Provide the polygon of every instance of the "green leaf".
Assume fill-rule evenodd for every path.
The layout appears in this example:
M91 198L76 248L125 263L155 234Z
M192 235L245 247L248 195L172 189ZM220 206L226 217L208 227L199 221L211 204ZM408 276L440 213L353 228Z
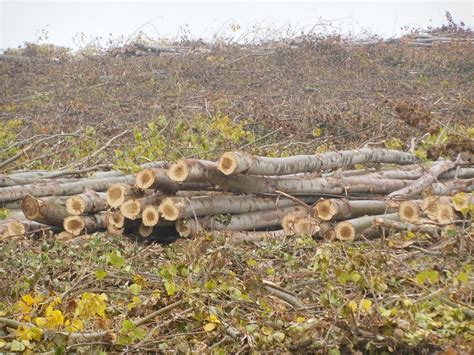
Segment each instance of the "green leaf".
M15 352L19 352L24 351L26 347L25 346L24 344L16 340L13 340L11 343L10 350Z
M135 283L130 286L129 285L129 290L130 290L132 294L136 296L137 295L141 292L142 288L142 286Z
M117 268L121 268L125 263L125 259L122 257L120 252L119 251L115 251L108 254L107 253L108 259L111 265Z
M425 270L417 274L415 279L416 283L420 284L420 285L425 283L425 281L428 281L433 284L438 282L439 280L439 273L438 271L430 270Z
M96 279L100 281L101 280L102 280L107 276L107 272L106 271L102 269L99 269L95 271L95 275Z
M462 273L459 273L456 277L459 281L465 284L469 283L468 282L468 273L464 272L460 272Z
M252 259L247 260L247 265L251 267L255 266L257 265L257 261L255 259L251 258Z
M173 296L178 290L179 292L179 287L177 286L173 280L165 280L164 285L168 296Z

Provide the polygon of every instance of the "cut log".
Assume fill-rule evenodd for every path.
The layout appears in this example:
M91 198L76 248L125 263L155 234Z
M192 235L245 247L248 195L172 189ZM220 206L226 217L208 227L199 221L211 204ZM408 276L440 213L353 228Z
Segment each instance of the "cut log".
M217 170L215 163L205 161L193 160L181 160L172 166L168 173L171 179L177 181L200 182L207 181L225 190L229 190L239 192L254 193L277 194L277 190L293 195L323 195L327 194L336 195L344 195L347 193L374 193L385 194L399 189L414 182L410 180L381 179L360 177L352 177L343 179L335 178L301 177L272 177L240 174L242 175L226 176Z
M435 226L419 224L416 225L411 223L405 222L400 222L381 218L374 221L374 225L387 228L392 229L399 231L408 231L428 234L434 237L439 237L439 230Z
M144 190L147 189L151 189L163 191L165 193L175 193L180 190L203 190L207 189L211 186L206 183L198 184L200 183L179 183L175 181L171 180L166 169L155 169L151 168L140 171L137 175L136 180L136 186Z
M134 220L141 217L142 213L146 206L151 205L159 205L165 197L161 192L154 194L137 199L131 199L125 202L120 206L120 210L125 217L129 219Z
M251 243L259 242L267 240L280 239L285 237L285 233L283 229L273 231L249 231L245 232L235 231L225 231L215 232L222 234L226 239L226 245L235 245L253 242Z
M420 219L420 210L419 203L417 203L413 201L402 201L399 206L399 210L398 213L400 217L401 220L415 224L419 224L421 220Z
M384 179L394 179L415 180L423 177L425 173L430 169L428 168L418 166L412 170L405 171L403 170L397 170L375 171L364 175L360 174L361 175L368 177ZM467 179L468 178L474 178L474 168L458 168L460 169L455 169L442 173L437 179L442 180L457 178ZM348 176L346 172L342 172L343 176Z
M49 225L57 227L62 227L64 219L68 216L68 212L64 206L57 205L53 203L48 203L29 195L28 195L22 200L21 208L24 214L28 219L33 220L40 223Z
M70 216L65 218L63 225L64 229L68 232L76 236L80 235L84 231L88 233L106 229L107 219L106 220L107 214L106 212L100 212L93 215L81 216Z
M282 226L286 236L288 236L297 234L295 225L299 219L303 218L307 215L307 211L298 211L296 212L292 212L285 215L282 220Z
M235 230L240 231L253 230L281 226L282 220L285 215L292 212L300 211L304 211L303 207L296 206L273 210L253 211L255 212L234 215L225 216L217 216L201 219L197 221L194 219L188 219L178 220L176 223L176 228L179 234L183 237L188 237L200 230Z
M409 185L399 190L390 193L387 197L392 198L408 197L415 196L420 194L424 188L428 187L437 180L438 176L456 167L456 163L449 161L440 161L442 162L437 162L429 169L428 173L424 175Z
M437 206L436 219L440 224L448 225L446 224L452 224L454 223L455 215L454 209L448 204L440 204Z
M411 164L416 162L419 158L411 154L392 150L364 148L359 150L348 151L332 152L314 155L303 155L280 158L274 158L255 156L242 152L227 152L222 155L218 162L218 167L220 171L227 175L232 175L243 173L257 175L285 175L306 172L311 172L339 168L347 168L356 164L373 163L384 163Z
M428 196L423 199L423 200L421 204L421 209L424 215L433 220L437 220L438 212L438 206L444 204L449 205L450 201L449 197L443 196Z
M319 223L317 219L312 217L305 211L304 213L298 212L289 213L283 218L282 223L283 230L284 230L286 235L309 235L314 236L318 234L321 230Z
M444 181L441 183L432 183L431 188L433 194L438 196L449 195L460 192L472 192L474 189L474 179L451 179L453 180Z
M84 190L88 189L100 192L105 191L112 185L116 183L133 183L134 177L130 175L128 176L124 176L101 179L85 179L73 182L65 183L35 184L19 186L0 188L0 202L20 200L26 196L31 195L36 197L51 196L68 196L82 193Z
M166 198L159 207L159 211L166 220L174 221L180 219L198 217L208 215L223 214L227 213L236 214L262 210L282 208L297 205L296 201L286 198L269 198L251 196L219 195L218 196L208 197L185 198L173 197ZM302 198L303 202L311 203L314 202L315 198Z
M364 233L368 229L372 226L373 222L379 219L388 220L400 221L400 217L396 212L391 214L371 216L366 216L348 220L347 221L339 222L334 229L335 237L338 240L347 241L354 240L358 236Z
M326 200L321 200L314 206L314 216L325 221L348 219L366 215L372 215L383 214L396 211L396 207L392 204L384 201L370 200L361 200L353 201L345 199L324 199Z
M76 215L93 214L101 211L105 211L108 207L105 193L99 193L89 190L84 193L77 195L75 195L67 199L66 204L66 209L70 215Z
M107 193L106 199L109 206L113 208L117 208L121 206L125 202L130 199L142 197L144 195L144 191L139 189L135 185L117 184L113 184L108 188Z
M145 207L142 213L142 221L145 226L153 227L159 223L160 219L159 206L150 205Z

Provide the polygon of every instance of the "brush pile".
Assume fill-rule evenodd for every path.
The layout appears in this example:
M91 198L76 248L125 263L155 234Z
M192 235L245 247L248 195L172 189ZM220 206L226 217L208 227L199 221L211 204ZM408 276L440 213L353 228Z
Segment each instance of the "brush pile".
M107 231L112 235L131 233L146 237L174 228L183 237L189 237L201 231L223 232L232 242L292 235L310 235L332 239L344 240L381 235L381 229L419 231L437 236L444 229L465 221L462 216L473 202L474 168L461 161L439 161L429 164L421 164L413 154L393 150L363 148L363 149L276 158L254 156L240 151L224 153L217 162L192 159L181 160L173 164L166 162L154 162L143 165L136 176L114 171L99 172L83 178L75 171L51 172L24 172L0 176L0 206L9 211L6 219L0 222L0 235L3 239L35 233L42 230L60 231L70 237L97 231Z

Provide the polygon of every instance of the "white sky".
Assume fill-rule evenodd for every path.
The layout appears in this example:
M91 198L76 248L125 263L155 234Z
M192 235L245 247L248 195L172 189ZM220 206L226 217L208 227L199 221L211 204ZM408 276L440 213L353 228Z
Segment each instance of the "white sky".
M180 38L185 28L193 38L212 39L213 35L224 31L238 37L246 33L265 33L254 30L255 26L269 27L280 30L289 26L293 29L303 29L307 31L323 20L332 20L332 29L342 34L362 35L364 31L386 37L401 35L401 26L425 28L430 25L439 25L445 23L445 11L449 10L456 22L462 21L468 26L473 27L473 1L404 1L400 2L378 1L284 2L266 1L262 2L222 1L207 2L197 1L181 2L141 1L12 1L0 0L0 48L16 47L26 41L37 42L42 29L48 32L48 42L73 47L82 46L92 38L101 36L105 40L110 38L109 33L115 38L121 35L128 37L139 29L154 38ZM232 33L230 25L234 23L241 25L241 30ZM85 37L82 41L78 39L78 33L84 33Z

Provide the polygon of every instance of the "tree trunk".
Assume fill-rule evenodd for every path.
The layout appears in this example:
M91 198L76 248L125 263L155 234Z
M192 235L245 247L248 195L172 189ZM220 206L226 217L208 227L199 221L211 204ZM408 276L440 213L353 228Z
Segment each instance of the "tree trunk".
M158 190L162 191L166 193L174 193L180 190L206 190L211 186L207 183L179 183L170 179L168 175L168 170L155 168L141 170L137 175L136 180L136 184L139 188L144 189L151 189Z
M190 219L178 220L176 223L176 228L179 234L184 237L188 237L199 230L231 230L242 231L281 226L282 220L286 214L297 211L305 211L302 207L296 206L273 210L256 211L249 213L231 215L229 219L226 219L225 216L217 216L201 219L197 221L194 219Z
M347 168L356 164L375 163L384 163L411 164L417 162L418 158L411 154L393 150L364 148L359 150L331 152L313 155L301 155L282 158L274 158L255 156L242 152L228 152L223 154L218 162L218 167L220 171L227 175L233 175L241 173L256 175L285 175L306 172L312 172L330 169L341 168Z
M326 221L349 219L361 216L382 214L395 211L396 210L395 206L390 206L389 202L373 200L358 200L354 201L345 199L326 199L318 202L314 208L314 216Z
M108 207L105 193L99 193L89 190L84 193L70 197L66 202L66 209L70 215L76 215L93 214L101 211L105 211Z
M127 176L115 177L100 179L94 179L90 178L68 183L55 183L40 185L36 185L36 184L10 187L0 188L0 202L7 201L13 201L21 199L28 195L31 195L36 197L51 196L68 196L82 193L86 188L98 192L106 191L111 185L118 183L133 183L134 177L130 175Z
M345 241L346 240L354 240L358 236L371 227L374 221L379 220L377 219L400 221L400 217L396 212L391 214L384 215L366 216L352 219L338 223L334 229L335 237L336 239Z
M217 232L223 234L226 239L226 245L236 245L245 243L250 242L260 242L266 240L280 239L285 237L285 233L283 229L273 231L249 231L245 232L237 231L225 231Z
M375 225L378 226L396 230L399 231L409 231L414 232L425 233L430 235L434 237L439 237L439 230L435 226L425 225L417 225L407 222L402 222L386 219L380 218L382 219L376 219L374 222Z
M80 235L82 231L89 233L97 231L106 229L107 219L106 220L107 212L101 212L92 215L82 216L69 216L65 218L63 225L65 230L70 233L76 236Z
M398 190L390 193L387 197L389 198L402 197L407 197L419 195L423 189L429 186L437 180L438 176L456 167L456 163L449 161L436 162L430 169L428 173L424 175L408 186Z
M474 190L474 179L454 179L439 183L432 183L431 188L433 194L440 196L446 195L450 195L454 193L463 192L470 192Z
M68 216L68 212L64 206L53 204L55 203L48 203L29 195L28 195L23 199L21 207L24 214L28 219L33 220L40 223L49 225L57 227L62 227L64 219Z
M297 205L297 202L287 198L258 197L245 195L240 196L230 195L219 195L221 196L207 197L186 198L172 197L166 198L160 205L159 210L162 216L166 219L172 221L179 219L198 217L206 215L212 215L229 213L230 214L236 214L262 210L281 208ZM315 198L303 198L304 202L310 203L314 202Z
M216 164L211 162L196 160L180 160L169 169L169 175L172 180L194 182L202 182L207 181L221 188L239 192L255 193L276 194L278 190L294 195L319 195L330 194L339 195L349 193L376 193L385 194L399 189L413 182L409 180L382 179L359 177L350 177L345 179L335 178L307 177L272 177L240 174L240 175L226 176L217 170Z

